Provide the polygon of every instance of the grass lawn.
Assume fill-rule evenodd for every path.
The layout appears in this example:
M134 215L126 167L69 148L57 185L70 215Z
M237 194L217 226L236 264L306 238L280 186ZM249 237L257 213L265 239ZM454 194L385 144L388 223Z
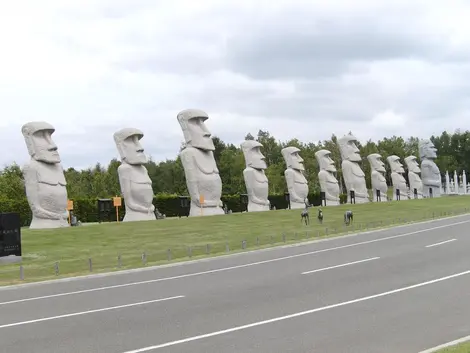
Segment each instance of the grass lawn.
M324 221L321 225L317 220L317 207L310 210L310 225L306 226L300 222L300 210L282 210L263 212L189 218L175 218L152 221L124 223L107 223L49 230L32 230L26 229L22 230L23 250L23 280L20 279L20 264L0 265L0 285L10 284L81 275L90 273L90 264L93 273L133 268L211 256L308 240L316 238L339 235L354 231L378 228L465 213L470 211L470 196L454 196L429 199L401 201L377 204L373 203L358 205L344 205L333 207L323 207ZM343 221L344 212L348 209L354 210L354 225L345 228ZM57 263L59 272L55 273Z
M438 353L470 353L470 342L465 342L467 343L462 343L457 345L446 348L444 348L438 351L435 352Z

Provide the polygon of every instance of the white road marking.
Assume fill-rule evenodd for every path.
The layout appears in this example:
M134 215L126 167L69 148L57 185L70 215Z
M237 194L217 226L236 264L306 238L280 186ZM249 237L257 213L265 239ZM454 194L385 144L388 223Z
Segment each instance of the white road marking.
M333 266L314 270L308 271L302 273L303 275L308 274L324 271L337 268L348 266L361 263L370 261L380 259L380 257L372 257L374 258L370 258L362 260L356 261L338 265Z
M275 318L244 325L200 335L156 345L134 350L123 352L124 353L141 353L177 345L212 337L256 327L307 315L340 307L377 298L387 296L436 283L470 274L470 270L466 271L413 285L377 294L335 304L313 309Z
M456 345L470 341L470 336L468 336L461 338L444 344L419 352L422 353L432 353L437 352L444 349L444 348L448 348Z
M302 253L261 261L211 270L174 276L142 281L126 283L117 285L106 286L76 291L67 292L41 296L14 300L4 302L0 302L0 306L38 300L54 298L81 294L114 289L134 286L186 278L227 271L275 262L311 255L338 250L389 240L426 232L449 227L467 223L470 223L468 220L450 224L442 225L410 232L387 237L360 242L329 248Z
M432 245L427 245L426 248L428 248L432 247L437 246L451 242L458 240L456 239L451 239L449 240L443 241L438 243L430 244Z
M114 310L144 305L154 303L171 300L175 299L184 298L184 296L175 296L171 297L140 302L129 304L98 309L74 313L36 319L8 324L0 325L0 329L30 324L47 321L77 316L95 313Z

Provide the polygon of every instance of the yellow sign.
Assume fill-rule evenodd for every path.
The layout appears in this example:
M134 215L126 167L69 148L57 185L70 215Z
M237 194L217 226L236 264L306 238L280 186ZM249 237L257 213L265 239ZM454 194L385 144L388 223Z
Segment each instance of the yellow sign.
M114 197L113 196L113 201L114 207L121 207L122 205L122 201L121 197L116 197L118 196Z
M205 200L204 195L200 195L200 199L199 200L200 204L204 204Z
M74 209L73 200L68 200L67 203L67 211L70 211Z

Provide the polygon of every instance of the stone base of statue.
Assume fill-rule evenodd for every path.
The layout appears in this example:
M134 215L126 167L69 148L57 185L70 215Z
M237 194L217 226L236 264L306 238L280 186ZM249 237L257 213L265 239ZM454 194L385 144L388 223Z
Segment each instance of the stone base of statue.
M433 198L442 196L441 195L440 188L438 188L432 187L432 196ZM428 198L432 197L431 196L429 192L430 187L423 186L423 197Z
M123 219L123 223L124 222L145 221L156 220L156 216L155 216L154 212L147 212L149 213L130 211L131 210L126 210L125 215Z
M22 256L19 256L12 255L8 256L1 256L0 259L0 264L7 265L9 264L20 263L22 262Z
M29 229L48 229L65 227L69 227L68 219L66 218L57 220L49 219L45 219L33 217L33 218L29 227Z
M268 205L263 205L251 202L249 202L247 208L249 213L250 212L270 211L270 206ZM305 204L303 204L303 209L305 206Z
M220 215L225 214L223 208L219 206L211 207L206 206L201 208L197 204L193 203L191 203L189 216L191 217L196 216L205 216Z
M361 198L357 197L356 196L355 201L356 204L361 204L368 203L371 201L367 198ZM350 196L348 196L347 201L347 203L351 204L351 200Z

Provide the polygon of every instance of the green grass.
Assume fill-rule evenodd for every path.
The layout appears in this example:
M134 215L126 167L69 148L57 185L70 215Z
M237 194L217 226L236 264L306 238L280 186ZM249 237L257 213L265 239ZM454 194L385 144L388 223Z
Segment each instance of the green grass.
M441 349L435 353L470 353L470 342L466 342L457 345Z
M43 230L23 229L23 280L20 279L20 264L0 265L0 285L4 285L89 274L89 259L91 259L93 273L112 271L168 263L274 246L326 237L337 236L348 232L378 228L465 213L470 211L470 197L461 196L430 199L402 201L377 204L373 203L360 205L343 205L335 207L323 207L324 217L324 224L319 224L316 218L317 208L312 208L310 212L311 224L306 226L300 222L300 210L283 210L204 217L188 218L176 218L153 221L126 223L106 223L98 225L85 225L63 229ZM345 209L352 209L354 213L354 226L345 227L342 221ZM54 270L57 261L59 273ZM242 242L246 240L246 246L243 250ZM145 252L145 261L141 260Z

